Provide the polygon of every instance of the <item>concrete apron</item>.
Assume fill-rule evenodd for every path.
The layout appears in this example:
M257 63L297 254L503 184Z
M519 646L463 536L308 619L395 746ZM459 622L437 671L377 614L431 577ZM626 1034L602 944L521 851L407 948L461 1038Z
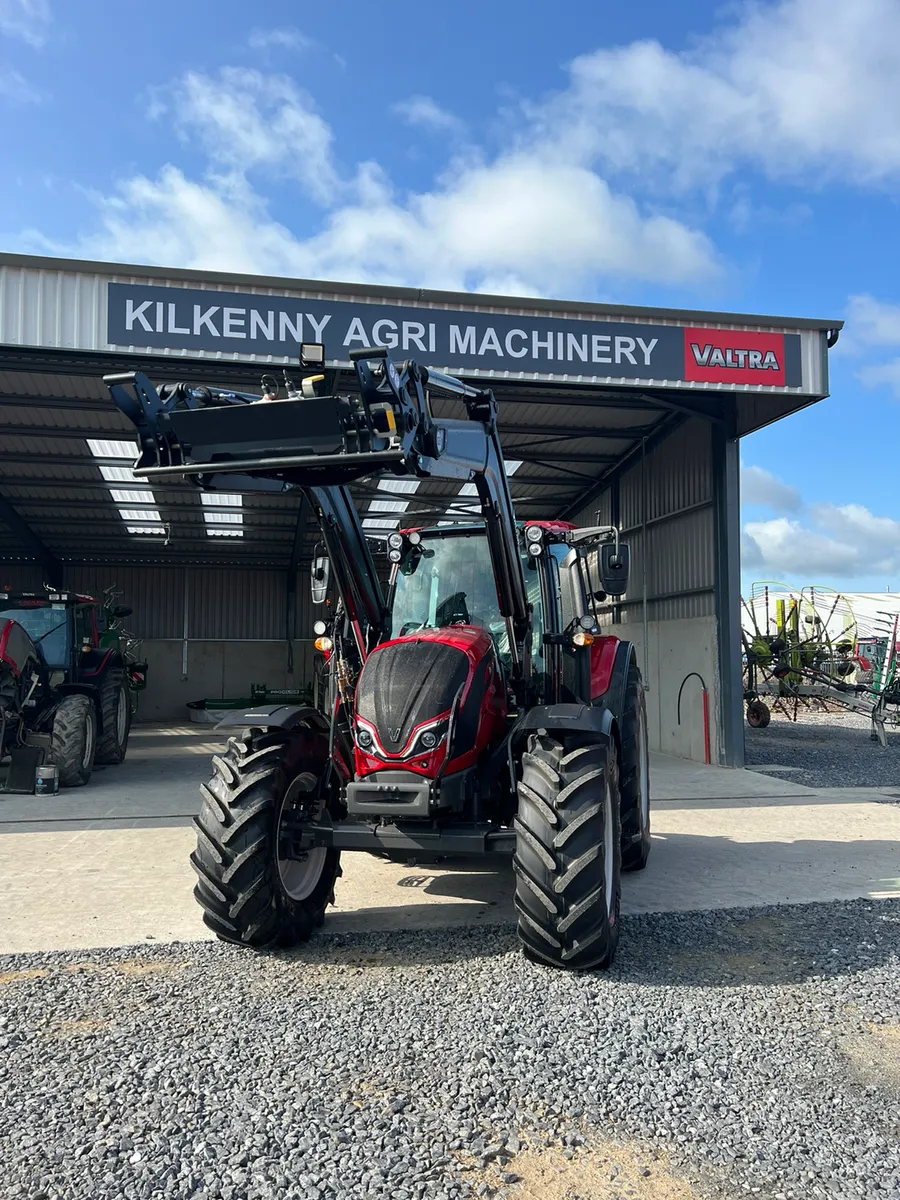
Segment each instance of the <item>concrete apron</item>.
M0 953L73 949L209 939L191 894L195 878L187 860L195 839L187 821L196 809L196 782L206 776L210 732L136 730L127 762L99 773L88 788L47 800L8 797L0 806L0 880ZM900 805L874 802L872 790L811 789L748 771L729 771L655 755L652 769L653 850L647 871L623 877L623 913L679 911L900 895ZM430 928L514 921L513 878L509 863L474 860L397 866L365 854L347 854L325 929L335 932Z

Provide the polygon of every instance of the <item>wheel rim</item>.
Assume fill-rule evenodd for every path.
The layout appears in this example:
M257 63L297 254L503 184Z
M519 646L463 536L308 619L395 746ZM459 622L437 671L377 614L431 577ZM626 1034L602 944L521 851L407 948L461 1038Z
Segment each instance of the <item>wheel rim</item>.
M638 737L639 741L638 750L639 791L640 807L642 830L646 828L649 822L650 795L649 782L649 752L646 723L646 710L641 707L638 725Z
M320 882L325 868L327 856L327 847L315 847L309 850L300 858L287 857L282 854L281 826L283 818L290 805L287 794L281 804L276 832L276 859L279 876L283 890L291 900L298 902L308 899Z
M613 877L614 867L614 855L615 849L613 841L614 820L613 801L613 790L607 780L606 787L604 821L604 867L606 906L607 914L612 918L613 910L614 881Z
M124 744L126 732L127 720L127 711L128 699L125 690L121 689L119 693L116 716L116 728L117 744L120 746Z
M312 893L320 881L324 870L327 851L327 847L316 847L308 850L302 859L278 859L278 867L282 886L287 895L294 901L305 901Z
M92 713L88 713L85 722L85 734L84 751L82 759L82 769L88 769L93 759L94 743L94 718Z

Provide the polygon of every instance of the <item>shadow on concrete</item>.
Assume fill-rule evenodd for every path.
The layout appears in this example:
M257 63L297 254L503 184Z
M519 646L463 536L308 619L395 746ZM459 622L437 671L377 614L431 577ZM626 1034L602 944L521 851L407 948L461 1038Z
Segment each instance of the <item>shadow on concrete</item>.
M765 796L716 796L691 799L651 797L652 807L660 809L698 811L721 809L755 809L842 805L859 802L893 803L897 801L898 795L883 792L879 790L859 787L825 789L800 793L783 794L778 790L777 781L773 781L772 794Z

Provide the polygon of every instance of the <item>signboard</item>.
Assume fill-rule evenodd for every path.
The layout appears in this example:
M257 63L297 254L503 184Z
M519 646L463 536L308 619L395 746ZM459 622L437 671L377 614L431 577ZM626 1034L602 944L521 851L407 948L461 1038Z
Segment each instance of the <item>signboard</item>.
M436 367L500 372L518 375L564 375L592 381L691 382L764 387L801 387L800 335L734 331L534 315L512 316L461 309L437 309L348 301L328 301L148 285L109 283L107 339L111 345L296 358L298 341L324 342L328 362L347 362L350 350L371 345L387 345L400 358L412 357Z

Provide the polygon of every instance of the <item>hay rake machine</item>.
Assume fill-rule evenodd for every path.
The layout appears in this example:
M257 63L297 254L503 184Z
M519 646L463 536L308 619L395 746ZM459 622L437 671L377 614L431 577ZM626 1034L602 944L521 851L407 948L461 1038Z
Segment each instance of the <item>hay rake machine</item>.
M795 722L801 709L824 711L844 710L865 715L872 721L871 738L886 747L885 724L900 725L900 682L897 651L898 615L881 612L861 628L850 602L844 595L828 587L811 587L796 591L776 582L753 583L749 600L743 599L743 681L747 723L754 728L766 728L774 708Z

